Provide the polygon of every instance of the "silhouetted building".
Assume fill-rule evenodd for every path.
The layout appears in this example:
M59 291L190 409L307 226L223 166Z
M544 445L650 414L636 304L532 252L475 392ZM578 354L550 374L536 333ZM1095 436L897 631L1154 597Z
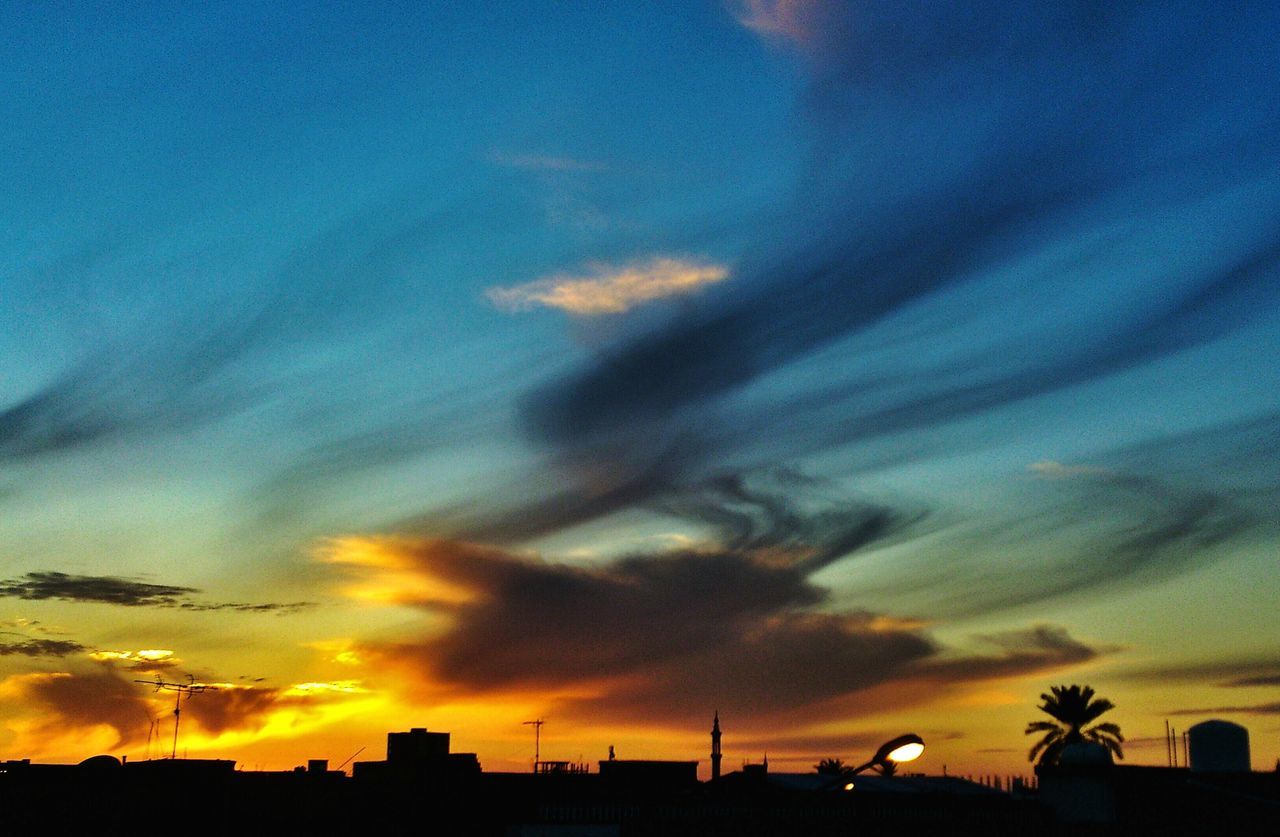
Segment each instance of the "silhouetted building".
M1190 769L1195 772L1248 772L1251 768L1251 763L1248 731L1242 726L1224 720L1209 720L1192 726L1188 731Z
M1161 767L1117 764L1099 759L1081 759L1071 763L1037 767L1039 801L1061 828L1059 833L1178 836L1211 834L1260 835L1271 837L1280 833L1280 776L1274 773L1234 772L1197 772L1184 767Z
M475 753L450 753L450 733L433 733L424 728L413 728L407 732L392 732L387 735L387 759L383 761L356 762L353 767L353 778L359 781L395 780L440 783L454 783L480 775L480 765Z

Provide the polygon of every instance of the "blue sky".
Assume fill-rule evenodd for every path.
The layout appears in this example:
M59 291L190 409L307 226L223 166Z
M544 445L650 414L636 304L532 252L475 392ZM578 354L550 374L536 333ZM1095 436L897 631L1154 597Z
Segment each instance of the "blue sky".
M945 662L969 654L994 682L1102 675L1150 719L1217 699L1252 717L1216 669L1178 706L1163 706L1134 671L1227 662L1274 670L1275 626L1249 606L1219 619L1204 574L1244 602L1272 600L1280 372L1276 11L1249 3L1226 15L1176 4L955 5L756 0L739 4L406 6L213 4L197 9L18 4L0 10L9 41L0 70L0 548L9 627L31 640L33 612L90 650L184 638L204 654L200 677L224 676L260 619L283 619L255 653L267 681L323 669L315 648L363 648L367 692L398 666L469 696L515 691L592 727L645 721L685 728L669 687L708 649L644 641L639 621L690 605L687 585L724 583L721 616L673 621L759 660L738 712L755 724L822 725L836 706L875 711L894 682L978 689ZM563 649L554 635L508 636L504 616L567 607L600 630L600 647ZM0 659L18 692L43 678L123 665L15 651ZM879 674L806 691L788 662L817 650ZM468 667L501 637L566 661L547 672ZM566 695L586 682L574 658L646 689L608 688L590 713ZM113 610L100 595L107 580L198 590L142 598ZM1199 637L1173 639L1164 600L1204 623ZM376 574L381 598L350 597L349 580ZM81 586L33 586L32 572L81 578ZM803 712L767 708L782 682ZM617 607L597 614L579 596L588 589ZM17 715L12 741L43 740ZM212 613L235 640L210 639ZM232 606L282 605L278 618Z

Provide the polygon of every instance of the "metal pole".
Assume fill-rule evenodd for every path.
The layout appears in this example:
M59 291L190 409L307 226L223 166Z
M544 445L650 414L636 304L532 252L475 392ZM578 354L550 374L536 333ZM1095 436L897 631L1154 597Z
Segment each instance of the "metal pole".
M176 695L174 715L175 717L175 726L171 756L171 760L176 760L176 746L178 738L178 734L180 719L180 703L182 695L182 691L177 691Z

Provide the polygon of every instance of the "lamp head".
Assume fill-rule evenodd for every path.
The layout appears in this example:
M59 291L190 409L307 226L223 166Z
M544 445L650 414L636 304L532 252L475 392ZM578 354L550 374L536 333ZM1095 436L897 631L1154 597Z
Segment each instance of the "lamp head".
M912 761L920 756L924 749L924 743L922 738L915 734L906 734L888 741L880 747L871 761L872 764L879 764L887 762L899 763Z

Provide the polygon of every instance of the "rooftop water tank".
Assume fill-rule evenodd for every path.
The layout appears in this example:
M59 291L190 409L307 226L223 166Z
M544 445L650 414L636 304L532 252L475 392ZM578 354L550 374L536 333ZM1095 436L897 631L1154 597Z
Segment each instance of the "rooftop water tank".
M1224 720L1210 720L1192 726L1188 731L1190 767L1192 771L1217 772L1248 772L1251 768L1248 733L1242 726Z

